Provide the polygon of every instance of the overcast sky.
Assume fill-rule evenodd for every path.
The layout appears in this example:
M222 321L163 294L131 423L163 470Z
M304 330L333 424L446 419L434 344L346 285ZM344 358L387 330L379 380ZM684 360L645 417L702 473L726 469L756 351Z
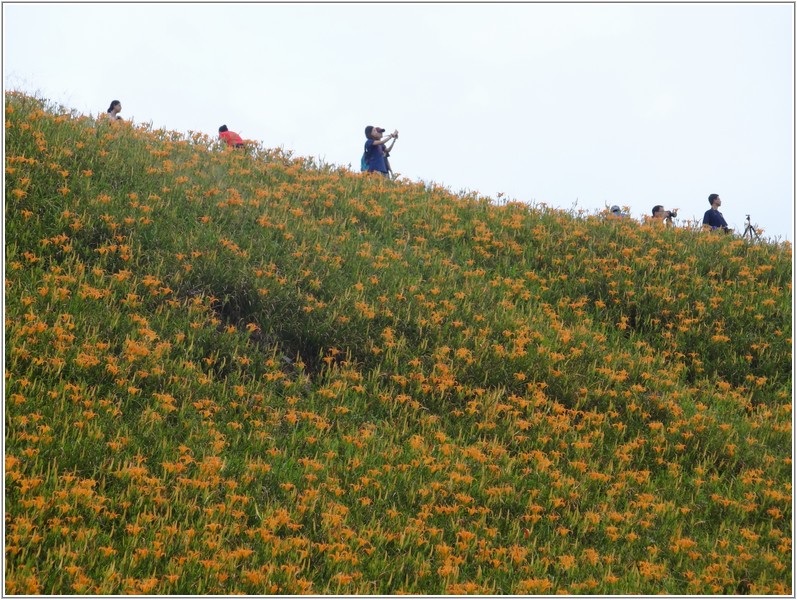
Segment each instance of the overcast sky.
M199 131L216 136L220 124L261 143L358 169L367 124L401 131L391 158L394 170L412 180L435 181L457 192L462 190L590 211L614 204L629 206L635 219L648 214L655 203L679 209L679 217L702 219L710 192L721 194L725 219L741 233L746 213L771 236L794 240L794 4L250 4L100 4L3 4L3 64L5 88L35 93L86 114L104 112L113 98L122 101L124 119L182 132Z

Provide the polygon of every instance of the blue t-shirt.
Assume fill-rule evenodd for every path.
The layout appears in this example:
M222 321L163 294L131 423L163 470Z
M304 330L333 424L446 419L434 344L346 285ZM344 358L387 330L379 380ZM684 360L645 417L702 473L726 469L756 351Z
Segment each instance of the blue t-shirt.
M712 227L712 229L719 228L723 228L727 230L728 226L724 218L721 213L717 210L712 208L707 211L704 215L703 222L704 225L708 225Z
M383 173L387 173L388 171L385 161L384 152L384 144L375 145L373 139L368 139L365 144L365 149L369 156L368 171L377 171Z

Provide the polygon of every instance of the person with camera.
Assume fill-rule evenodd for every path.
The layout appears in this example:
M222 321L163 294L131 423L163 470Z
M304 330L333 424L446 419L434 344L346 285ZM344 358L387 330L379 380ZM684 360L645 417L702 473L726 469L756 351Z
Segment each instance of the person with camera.
M677 212L673 210L668 211L664 209L663 205L655 205L652 210L652 214L653 218L662 220L666 225L672 225L672 219L677 217Z
M722 214L718 209L721 204L721 200L718 194L710 194L708 198L711 208L705 212L702 224L711 228L711 230L721 229L726 233L731 231Z
M373 126L368 126L364 129L367 140L365 144L365 154L367 158L368 172L377 172L387 177L390 173L390 168L388 160L389 153L392 149L398 136L397 130L387 136L383 136L385 129ZM386 147L387 141L390 141L390 145Z

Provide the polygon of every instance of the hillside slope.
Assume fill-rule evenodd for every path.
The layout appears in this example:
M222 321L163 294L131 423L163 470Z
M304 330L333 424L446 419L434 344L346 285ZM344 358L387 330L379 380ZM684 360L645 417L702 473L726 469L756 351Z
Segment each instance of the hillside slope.
M260 147L242 153L222 149L205 137L101 123L20 94L6 94L6 449L6 593L287 594L791 593L791 247L699 232L489 200L412 182L389 182Z

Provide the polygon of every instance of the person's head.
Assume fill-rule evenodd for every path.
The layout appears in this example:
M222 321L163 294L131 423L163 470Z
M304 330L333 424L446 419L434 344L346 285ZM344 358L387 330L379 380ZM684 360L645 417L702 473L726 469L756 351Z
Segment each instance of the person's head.
M365 129L365 134L366 138L371 139L380 139L385 130L381 128L373 126L367 126Z
M228 130L228 128L225 123L225 125L220 126L218 131L220 132L218 133L227 132Z
M712 208L716 208L720 206L721 204L721 200L718 194L714 193L709 195L708 200Z
M617 216L621 215L621 210L619 206L617 205L613 205L610 210L610 211L613 215L617 215Z
M121 107L121 102L118 100L113 100L110 105L107 111L109 113L113 113L115 114L121 112L122 106Z
M656 218L663 218L667 216L667 212L662 205L657 205L653 207L652 212L652 216Z

